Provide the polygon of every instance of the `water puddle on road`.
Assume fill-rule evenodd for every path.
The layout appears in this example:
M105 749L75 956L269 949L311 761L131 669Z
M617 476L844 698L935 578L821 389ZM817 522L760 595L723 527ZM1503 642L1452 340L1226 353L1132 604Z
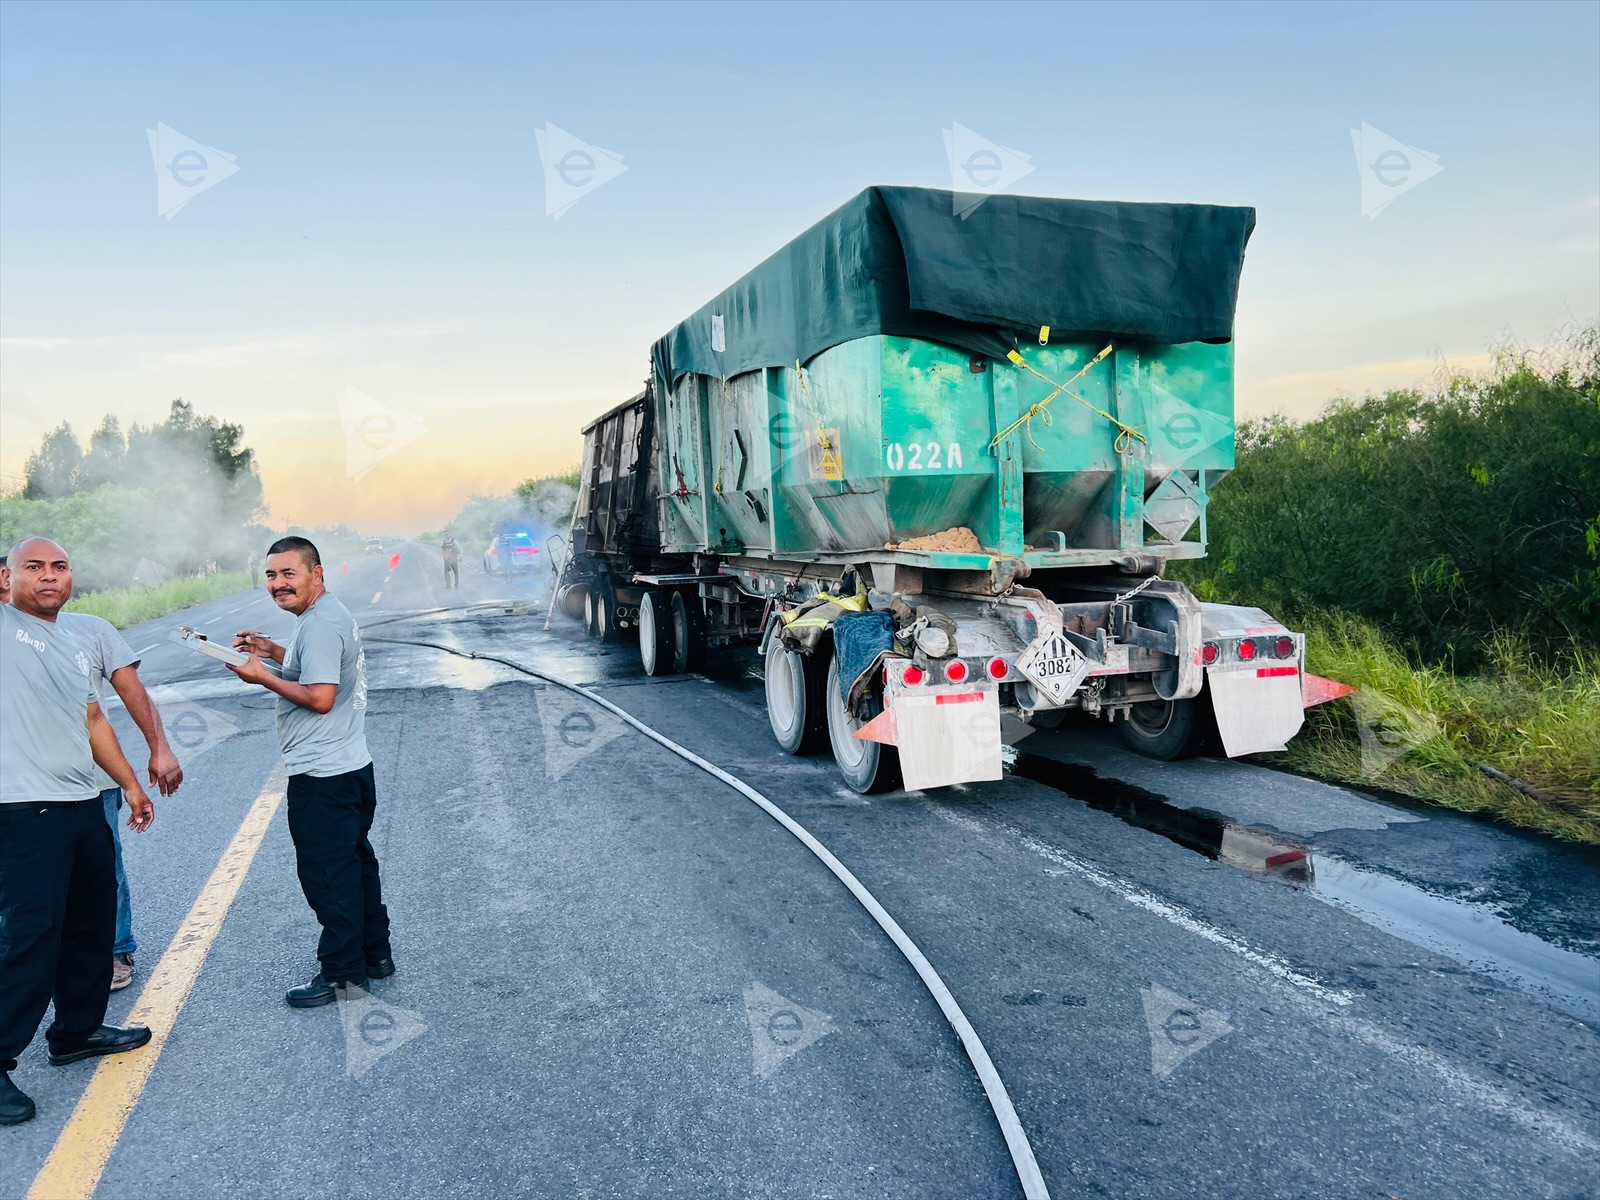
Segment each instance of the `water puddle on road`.
M1386 932L1480 970L1553 1001L1586 1021L1600 1021L1600 961L1555 945L1506 923L1489 907L1436 896L1396 877L1355 865L1272 830L1245 826L1208 812L1175 807L1163 797L1138 786L1103 777L1089 767L1022 752L1012 773L1054 788L1092 807L1162 836L1190 850L1258 876L1285 882Z

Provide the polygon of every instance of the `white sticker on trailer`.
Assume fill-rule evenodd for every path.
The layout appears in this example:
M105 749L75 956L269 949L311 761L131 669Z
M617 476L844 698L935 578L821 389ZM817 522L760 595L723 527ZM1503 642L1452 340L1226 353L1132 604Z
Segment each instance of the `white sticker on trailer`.
M1046 625L1013 665L1041 690L1057 706L1064 704L1077 690L1089 673L1092 664L1059 629Z

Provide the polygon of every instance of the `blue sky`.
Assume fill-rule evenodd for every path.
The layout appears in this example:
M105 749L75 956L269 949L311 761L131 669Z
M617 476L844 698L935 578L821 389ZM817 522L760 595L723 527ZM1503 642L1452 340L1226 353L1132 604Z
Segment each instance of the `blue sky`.
M440 523L468 494L576 462L578 425L639 387L651 340L778 246L869 183L950 184L941 130L959 123L1032 159L1016 190L1042 195L1251 204L1259 223L1247 257L1237 333L1240 412L1310 412L1334 393L1417 382L1442 359L1471 367L1507 336L1534 345L1600 310L1600 5L735 5L545 6L451 4L67 5L10 2L0 16L0 469L11 480L44 430L65 416L85 435L103 412L152 420L177 396L242 424L261 455L274 519L407 529ZM238 171L163 220L145 131L160 123L236 157ZM1443 170L1368 220L1349 131L1365 123L1439 157ZM627 171L550 219L535 131L549 123L623 157ZM423 435L356 482L348 478L336 393L350 387L416 418Z

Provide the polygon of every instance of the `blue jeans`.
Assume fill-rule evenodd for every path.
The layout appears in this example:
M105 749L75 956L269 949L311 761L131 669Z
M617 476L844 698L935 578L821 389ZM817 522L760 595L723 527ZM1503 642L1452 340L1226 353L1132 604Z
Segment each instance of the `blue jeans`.
M115 871L117 887L117 905L115 938L113 949L114 954L132 954L137 950L137 944L132 932L131 903L130 891L125 874L120 837L120 827L119 813L123 803L122 789L114 787L104 790L101 795L106 819L112 831L115 850Z

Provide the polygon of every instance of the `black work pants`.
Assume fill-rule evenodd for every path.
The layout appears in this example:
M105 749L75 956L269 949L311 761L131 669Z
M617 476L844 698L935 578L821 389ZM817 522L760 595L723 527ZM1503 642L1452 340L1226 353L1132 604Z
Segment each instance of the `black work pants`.
M78 802L0 803L0 1071L13 1071L53 999L56 1017L45 1034L52 1050L72 1050L103 1023L110 991L117 899L115 848L99 794Z
M296 853L298 876L305 896L322 927L317 953L323 976L331 982L344 983L368 978L367 962L390 956L389 918L382 900L378 860L367 837L375 816L375 782L372 764L354 771L327 777L298 774L289 776L287 791L288 826Z

